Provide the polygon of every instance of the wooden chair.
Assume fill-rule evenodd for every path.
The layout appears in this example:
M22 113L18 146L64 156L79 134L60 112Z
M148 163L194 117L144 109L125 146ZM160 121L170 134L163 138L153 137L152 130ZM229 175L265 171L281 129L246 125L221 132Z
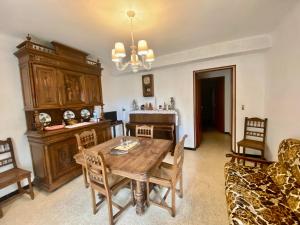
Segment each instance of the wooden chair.
M80 134L75 134L76 139L77 141L79 153L82 153L84 148L85 149L95 146L96 144L97 146L97 137L96 133L94 129L93 129L89 131L85 131ZM84 181L85 187L88 188L89 186L89 184L87 178L87 173L85 168L83 165L82 169Z
M245 155L246 153L246 148L249 148L254 149L260 151L260 158L265 159L264 153L265 151L265 143L266 133L267 123L267 119L254 118L250 118L246 117L245 119L244 132L244 136L243 140L242 140L237 143L238 147L238 151L239 155L241 146L243 149L242 154Z
M0 140L0 155L4 154L9 156L6 156L0 160L0 168L3 167L9 167L11 168L9 169L4 170L6 171L0 173L0 189L2 189L12 184L17 183L19 193L23 194L24 193L29 194L32 200L34 199L34 194L32 185L31 180L31 172L29 171L18 168L16 162L12 143L11 138L8 138L8 139L4 141ZM22 189L21 182L23 179L27 179L29 186L29 190ZM3 213L0 205L0 218L3 217ZM12 169L11 166L12 166L14 167Z
M130 179L110 174L109 170L106 166L105 161L103 156L100 152L96 153L87 151L89 150L84 150L83 152L89 180L91 188L92 201L93 213L95 214L97 213L102 202L107 198L110 225L114 225L115 221L126 208L132 203L134 204L133 192L132 191L133 187ZM132 196L131 194L132 199L123 207L116 203L112 201L112 195L115 195L118 191L124 187L129 186L127 185L131 185L131 190ZM96 195L95 197L96 192L103 197L96 203ZM113 216L113 210L112 206L116 207L119 211Z
M176 145L174 155L174 162L175 163L171 164L164 162L157 168L153 171L148 180L147 185L147 204L151 203L160 207L167 209L171 213L172 217L175 217L176 213L175 195L176 191L181 199L183 196L183 178L182 169L184 158L184 143L187 136L188 135L184 135L180 142ZM153 190L157 193L160 199L160 202L155 201L150 199L150 183L154 184ZM156 189L156 185L168 188L164 196L160 196L159 192L160 191ZM166 199L171 191L172 197L172 204L171 208L166 202ZM176 189L176 185L179 180L180 189L178 190Z
M151 125L152 126L144 125L136 125L136 132L135 130L136 137L140 137L153 138L153 126Z

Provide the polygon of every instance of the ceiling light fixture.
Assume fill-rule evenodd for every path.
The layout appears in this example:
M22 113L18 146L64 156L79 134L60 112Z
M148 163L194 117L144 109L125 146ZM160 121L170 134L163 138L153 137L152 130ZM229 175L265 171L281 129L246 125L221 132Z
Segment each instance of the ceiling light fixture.
M112 61L116 64L116 68L120 71L126 70L125 69L130 65L133 72L138 72L140 67L149 70L151 69L152 63L155 59L153 50L148 48L147 42L144 40L139 40L138 42L138 46L135 45L133 31L133 19L135 15L134 11L131 10L127 12L127 16L129 17L131 25L131 47L130 45L131 52L131 56L129 61L125 63L124 63L122 59L126 57L126 53L124 45L122 42L117 42L115 43L115 47L112 51Z

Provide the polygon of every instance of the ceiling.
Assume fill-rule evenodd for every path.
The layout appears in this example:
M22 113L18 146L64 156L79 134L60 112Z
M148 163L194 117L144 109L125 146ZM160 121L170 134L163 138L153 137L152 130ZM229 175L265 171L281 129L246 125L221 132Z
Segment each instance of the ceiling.
M177 0L91 0L0 0L0 33L4 32L14 36L24 38L28 32L41 40L48 41L58 41L88 52L97 57L108 66L112 66L110 55L115 41L124 41L129 48L130 32L129 20L126 16L126 10L133 9L137 12L134 28L136 40L141 39L146 39L149 46L153 48L157 56L176 52L218 42L226 41L269 32L273 30L284 16L300 1L296 0Z

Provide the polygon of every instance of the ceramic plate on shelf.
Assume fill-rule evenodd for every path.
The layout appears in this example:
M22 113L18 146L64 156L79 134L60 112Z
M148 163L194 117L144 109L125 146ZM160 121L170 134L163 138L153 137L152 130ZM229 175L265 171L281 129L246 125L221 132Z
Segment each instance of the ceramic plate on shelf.
M89 119L91 114L89 110L87 109L82 109L81 112L81 117L84 119Z
M66 121L67 120L74 119L75 117L75 115L73 111L69 110L68 110L64 112L63 117Z
M51 116L49 114L45 113L39 113L39 120L41 124L42 122L43 126L46 126L50 124L51 122Z

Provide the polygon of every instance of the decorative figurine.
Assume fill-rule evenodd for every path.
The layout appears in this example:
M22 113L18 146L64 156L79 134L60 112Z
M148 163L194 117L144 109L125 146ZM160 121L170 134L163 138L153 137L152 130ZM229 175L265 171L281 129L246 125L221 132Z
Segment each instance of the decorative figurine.
M163 110L167 110L167 106L165 102L164 103Z
M136 100L134 99L132 103L132 110L134 111L139 110L139 108Z
M175 101L173 97L171 97L170 100L171 105L170 106L170 110L175 110Z
M149 110L153 110L153 107L151 102L150 101L148 108Z

